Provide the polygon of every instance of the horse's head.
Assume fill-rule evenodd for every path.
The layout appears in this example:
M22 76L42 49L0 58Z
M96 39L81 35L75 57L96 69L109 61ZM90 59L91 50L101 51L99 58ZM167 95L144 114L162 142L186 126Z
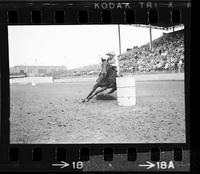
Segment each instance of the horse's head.
M100 72L99 77L96 82L98 83L103 81L104 83L104 80L108 80L108 84L109 83L109 79L111 79L111 80L116 78L116 72L115 70L111 71L112 69L111 65L110 64L108 58L107 60L102 58L101 61L102 59L101 70L101 74Z
M102 63L101 67L102 65L101 72L102 76L103 74L103 77L105 77L107 73L109 68L109 64L108 60L101 58L102 62Z

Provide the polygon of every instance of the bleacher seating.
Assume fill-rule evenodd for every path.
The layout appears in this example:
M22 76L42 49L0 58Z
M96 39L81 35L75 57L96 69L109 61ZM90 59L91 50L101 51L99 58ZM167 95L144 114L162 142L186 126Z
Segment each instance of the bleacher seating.
M183 71L184 67L184 30L180 30L175 32L169 33L165 33L164 35L157 39L153 41L153 48L151 51L149 48L149 44L146 44L140 47L135 47L131 50L121 55L119 59L120 63L120 71L123 72L142 72L163 71L168 71L170 70L175 71L179 69L179 70Z

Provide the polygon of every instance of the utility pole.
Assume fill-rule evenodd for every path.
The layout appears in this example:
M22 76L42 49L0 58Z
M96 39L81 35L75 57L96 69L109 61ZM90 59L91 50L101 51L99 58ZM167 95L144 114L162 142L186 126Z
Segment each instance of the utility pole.
M121 57L121 35L120 30L120 26L118 23L118 30L119 44L119 57ZM120 71L119 66L119 62L118 58L116 58L117 70L117 75L119 76Z
M121 36L120 29L120 25L118 25L118 29L119 41L119 53L121 56Z
M152 34L151 25L149 25L149 29L150 37L150 50L152 50Z

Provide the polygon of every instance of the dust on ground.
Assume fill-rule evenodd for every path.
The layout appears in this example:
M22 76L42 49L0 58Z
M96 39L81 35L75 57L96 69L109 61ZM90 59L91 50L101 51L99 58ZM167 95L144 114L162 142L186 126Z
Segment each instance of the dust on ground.
M10 120L10 143L41 144L52 143L50 144L73 143L185 143L185 112L184 89L184 81L136 81L136 97L137 102L136 106L129 107L117 106L116 93L112 94L111 100L104 100L98 97L93 99L87 103L80 103L81 99L87 96L92 87L95 82L91 81L62 83L42 84L37 84L36 86L15 84L10 85L10 95L11 99L10 104L11 109Z

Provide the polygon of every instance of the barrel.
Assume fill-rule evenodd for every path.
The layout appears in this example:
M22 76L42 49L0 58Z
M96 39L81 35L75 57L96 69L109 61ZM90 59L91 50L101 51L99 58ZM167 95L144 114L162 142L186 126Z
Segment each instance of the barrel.
M118 77L116 78L117 86L117 101L118 105L123 106L132 106L136 105L136 87L135 78L132 76L129 76L125 77Z

